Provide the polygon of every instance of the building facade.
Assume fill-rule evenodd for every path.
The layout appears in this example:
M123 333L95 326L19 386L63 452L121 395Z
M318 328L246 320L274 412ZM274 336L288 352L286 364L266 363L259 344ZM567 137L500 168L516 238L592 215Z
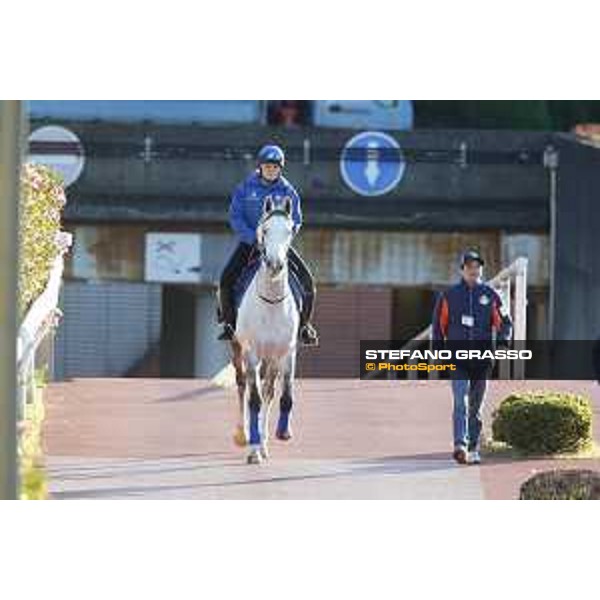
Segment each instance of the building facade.
M56 368L58 378L139 374L173 377L211 377L229 359L225 345L216 341L214 288L234 241L227 224L228 197L236 184L253 170L256 151L263 143L280 143L288 153L288 174L303 198L305 224L295 243L315 273L318 285L315 321L321 332L321 348L301 350L298 369L301 376L353 376L359 339L409 338L428 324L436 292L456 280L459 254L467 246L477 246L487 258L486 273L490 277L520 255L529 257L529 335L537 338L546 336L549 280L550 176L543 157L555 138L547 133L462 131L385 131L366 136L362 147L356 130L310 127L288 129L267 126L251 119L244 123L177 122L150 114L93 120L78 114L33 115L32 129L58 125L74 133L80 141L80 150L47 143L40 151L57 153L82 152L85 164L79 177L67 190L66 228L74 233L75 245L68 267L63 299L65 321L58 338Z

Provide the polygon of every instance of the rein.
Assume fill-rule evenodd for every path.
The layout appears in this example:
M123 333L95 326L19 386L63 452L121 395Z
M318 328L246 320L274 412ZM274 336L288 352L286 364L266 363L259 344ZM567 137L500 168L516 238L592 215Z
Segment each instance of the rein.
M271 299L261 295L257 293L257 297L262 300L270 304L277 304L281 302L286 299L289 295L289 293L283 296L276 299Z

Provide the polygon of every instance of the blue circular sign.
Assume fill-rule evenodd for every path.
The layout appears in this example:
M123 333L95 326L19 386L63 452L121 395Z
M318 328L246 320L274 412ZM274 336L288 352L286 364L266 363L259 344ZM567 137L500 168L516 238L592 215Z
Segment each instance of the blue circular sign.
M385 194L394 188L403 177L406 165L400 146L396 140L386 133L369 131L361 133L351 138L343 149L340 160L340 169L343 180L355 192L364 196L377 196Z

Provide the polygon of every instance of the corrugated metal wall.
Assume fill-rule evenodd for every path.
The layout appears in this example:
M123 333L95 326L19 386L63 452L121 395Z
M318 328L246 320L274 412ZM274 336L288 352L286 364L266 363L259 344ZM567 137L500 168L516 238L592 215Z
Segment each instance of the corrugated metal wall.
M528 282L530 286L544 287L549 285L550 256L549 247L549 236L545 234L503 234L501 238L502 250L501 248L502 266L506 266L510 264L519 257L524 256L528 258Z
M446 285L456 280L459 256L467 247L478 247L486 259L486 276L490 277L520 256L527 256L530 260L529 282L533 285L548 285L548 236L544 234L506 234L495 231L486 231L463 233L339 231L322 230L318 231L311 230L303 233L298 240L298 247L313 267L319 281L330 283L384 284L406 286L431 286Z
M499 248L499 236L498 232L456 233L376 232L343 230L333 231L307 232L300 237L298 244L302 252L315 268L319 281L330 283L359 284L383 284L408 286L446 284L455 278L459 255L467 246L478 246L488 260L489 269L496 270L500 263Z
M378 232L361 230L306 229L302 230L295 243L310 265L320 284L366 284L412 286L449 284L456 279L459 254L467 247L474 246L480 249L486 259L486 275L490 277L514 260L518 256L524 255L530 258L529 282L533 285L548 285L548 235L542 233L510 234L494 231L456 232ZM75 249L66 273L77 278L143 280L144 236L149 231L164 230L145 226L76 226L75 231ZM231 234L223 232L199 232L197 228L171 227L167 230L184 231L195 231L202 234L201 283L215 284L235 242Z
M359 343L361 339L388 339L391 333L392 319L392 289L367 286L337 287L324 286L319 289L315 313L315 323L319 330L321 345L316 348L300 348L298 360L298 377L358 377Z
M159 341L161 322L161 285L126 282L94 282L66 281L63 289L61 305L65 316L58 333L56 347L55 375L57 379L85 376L121 376L139 360L151 346Z

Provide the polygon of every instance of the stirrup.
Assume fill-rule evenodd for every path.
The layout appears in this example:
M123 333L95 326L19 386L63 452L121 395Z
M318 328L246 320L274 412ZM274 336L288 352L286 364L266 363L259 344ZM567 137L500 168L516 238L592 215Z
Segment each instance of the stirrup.
M222 332L219 335L217 339L219 340L230 341L234 339L235 335L235 331L232 325L228 323L224 323Z
M300 328L299 336L304 346L319 346L319 339L316 331L311 324L307 323Z

